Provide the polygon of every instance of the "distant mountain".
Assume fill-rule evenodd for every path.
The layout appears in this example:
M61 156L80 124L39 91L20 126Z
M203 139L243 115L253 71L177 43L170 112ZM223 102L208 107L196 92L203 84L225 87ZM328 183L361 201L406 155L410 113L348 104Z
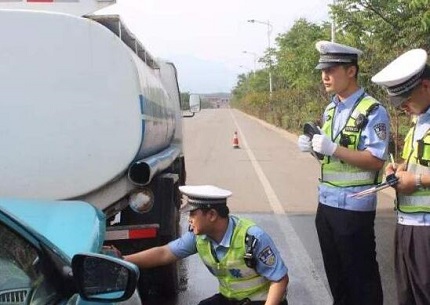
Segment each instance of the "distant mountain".
M200 92L227 92L235 86L237 80L236 78L236 74L234 73L224 65L217 62L198 58L194 56L177 54L168 58L168 60L173 62L177 68L179 85L181 92L189 92L193 93Z
M203 98L213 98L226 99L230 99L231 97L231 93L222 92L218 92L216 93L197 93Z
M202 102L202 108L222 108L229 107L229 106L231 95L230 93L220 92L218 93L205 93L199 94L201 98Z

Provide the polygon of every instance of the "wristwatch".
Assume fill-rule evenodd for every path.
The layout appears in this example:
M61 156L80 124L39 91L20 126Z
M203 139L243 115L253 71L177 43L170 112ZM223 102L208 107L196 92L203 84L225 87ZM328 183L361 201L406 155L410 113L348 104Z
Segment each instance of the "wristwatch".
M415 176L415 184L416 188L420 190L424 188L423 184L422 183L422 174L418 174L416 175Z

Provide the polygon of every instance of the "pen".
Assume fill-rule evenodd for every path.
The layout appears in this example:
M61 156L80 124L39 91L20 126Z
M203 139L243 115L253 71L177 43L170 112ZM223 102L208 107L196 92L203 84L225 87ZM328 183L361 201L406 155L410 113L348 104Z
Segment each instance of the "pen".
M390 158L393 169L396 169L396 164L392 153L390 153Z

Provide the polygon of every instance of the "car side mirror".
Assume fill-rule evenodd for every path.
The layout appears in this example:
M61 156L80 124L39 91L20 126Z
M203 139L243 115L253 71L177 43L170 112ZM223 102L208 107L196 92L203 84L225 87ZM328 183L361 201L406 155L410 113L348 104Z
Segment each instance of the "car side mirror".
M201 99L199 95L195 94L191 94L189 98L189 101L190 111L193 113L199 112L201 109Z
M200 112L201 108L201 99L199 95L197 94L190 94L189 97L189 110L191 113L190 115L184 114L183 117L193 117L195 113Z
M120 259L100 254L89 253L87 254L77 254L73 257L72 262L73 277L80 295L83 299L88 301L109 302L117 302L129 299L135 291L140 272L136 266Z

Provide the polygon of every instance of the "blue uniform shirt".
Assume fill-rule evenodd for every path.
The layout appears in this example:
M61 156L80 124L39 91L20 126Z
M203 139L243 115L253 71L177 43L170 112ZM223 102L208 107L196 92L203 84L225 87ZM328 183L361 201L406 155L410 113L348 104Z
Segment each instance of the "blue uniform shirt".
M279 281L287 274L288 270L281 257L278 250L269 235L257 226L253 226L248 229L248 233L258 239L254 253L257 263L255 269L257 273L271 281ZM179 238L169 243L168 246L175 256L180 258L184 258L196 253L197 253L196 242L196 235L192 232L187 232ZM237 219L236 217L230 216L227 230L222 240L219 244L212 240L207 236L203 236L203 238L208 238L210 241L219 261L224 257L230 246L230 242ZM272 258L273 256L274 260L268 258Z
M403 213L398 210L398 224L408 225L425 226L430 226L430 213ZM430 108L426 112L418 116L413 140L414 142L423 138L425 134L430 128Z
M386 110L381 104L378 109L374 110L368 117L368 122L361 134L358 144L358 149L362 150L366 149L374 156L382 160L386 160L390 130L389 118ZM357 211L374 211L376 208L376 194L369 195L362 198L351 198L347 195L362 191L373 186L345 187L338 187L321 184L319 186L319 202L332 207ZM354 106L365 91L361 88L354 93L341 103L336 96L327 107L323 117L324 123L328 117L327 110L336 106L333 121L333 136L337 136L341 131L345 125L353 110Z

